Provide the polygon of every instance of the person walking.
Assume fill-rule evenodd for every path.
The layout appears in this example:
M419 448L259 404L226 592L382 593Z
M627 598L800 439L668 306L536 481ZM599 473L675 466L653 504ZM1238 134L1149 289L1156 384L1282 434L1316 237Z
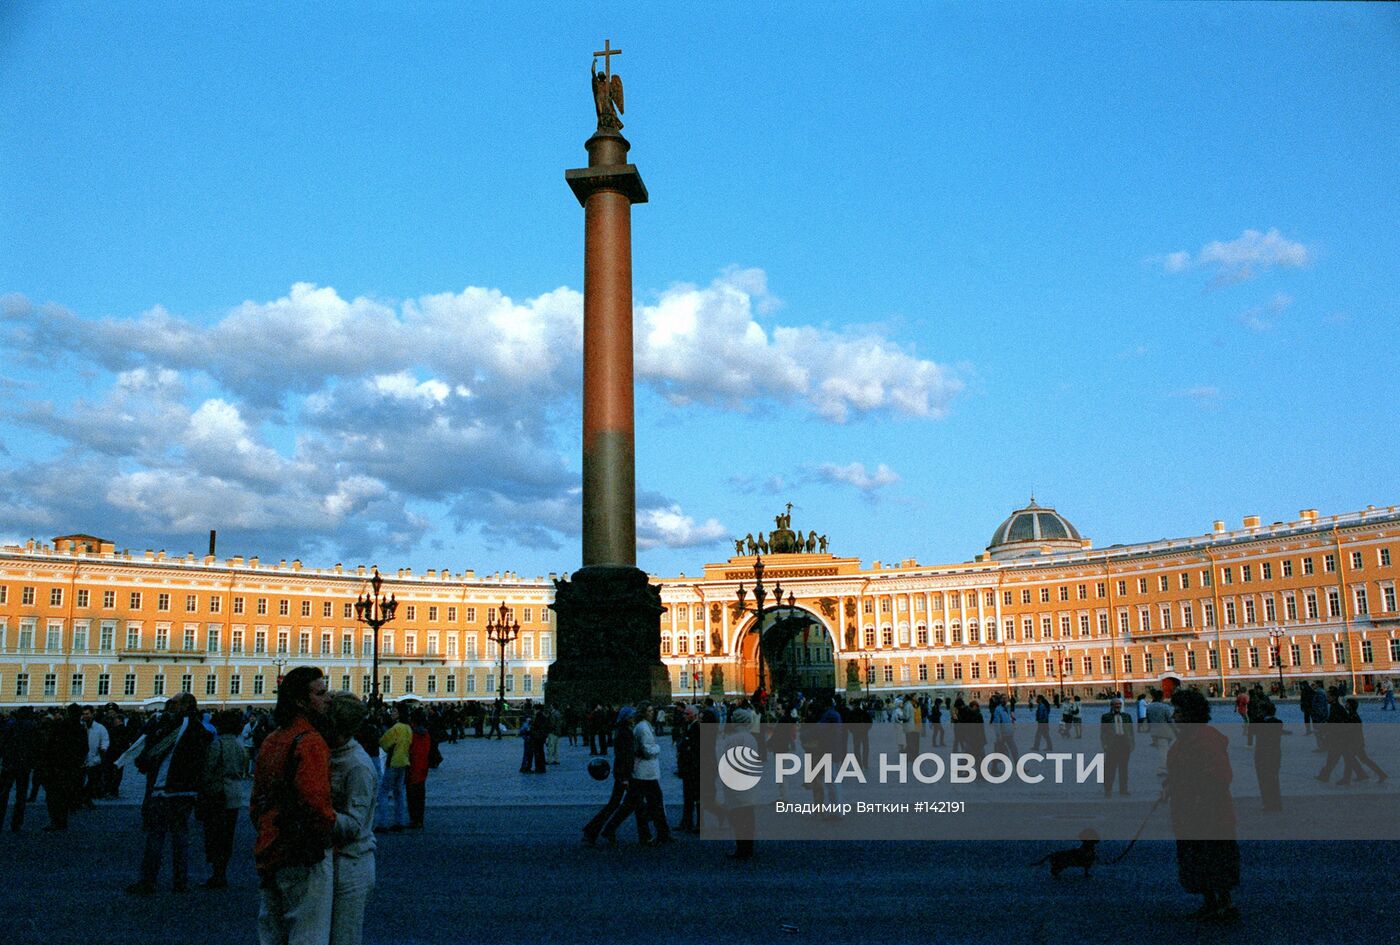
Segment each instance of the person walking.
M31 706L22 706L0 725L0 826L2 826L12 786L15 794L14 807L10 826L11 832L18 832L22 829L31 773L35 762L38 728Z
M1351 770L1357 771L1357 780L1365 780L1369 777L1362 768L1370 768L1381 782L1388 780L1388 774L1366 753L1364 730L1360 716L1358 700L1354 698L1347 698L1345 702L1346 716L1345 724L1339 730L1343 753L1348 759L1347 769L1339 784L1345 785L1350 783L1349 774Z
M1135 746L1135 738L1133 722L1123 710L1123 699L1116 696L1111 701L1111 709L1101 718L1100 739L1105 761L1104 780L1104 797L1112 795L1113 783L1117 779L1119 796L1128 796L1128 776L1129 758Z
M672 838L664 807L664 802L659 780L661 748L653 730L655 710L651 703L644 702L638 706L638 721L633 731L635 754L631 791L637 796L635 802L639 817L639 834L641 844L645 846L657 843L669 843ZM648 823L657 833L653 840L647 827Z
M314 666L298 666L287 673L279 683L274 718L278 728L264 739L256 763L250 811L257 833L253 855L260 881L259 895L258 938L260 945L323 945L329 940L334 888L333 864L329 853L335 819L330 790L330 748L319 730L324 724L329 698L323 672Z
M407 804L406 781L413 735L412 728L406 723L410 713L406 705L399 705L398 710L398 721L381 736L379 743L384 755L384 766L376 812L375 832L402 831L409 822Z
M1146 708L1148 729L1151 740L1151 746L1155 748L1162 742L1169 744L1175 738L1175 732L1172 717L1174 713L1172 707L1165 702L1162 690L1154 688L1151 692L1151 700ZM1272 708L1271 702L1268 707Z
M207 751L202 775L197 814L202 821L205 857L211 868L211 877L201 885L206 889L222 889L228 887L227 870L232 854L238 816L244 805L243 784L247 763L246 752L239 737L243 722L238 710L225 710L215 715L214 723L217 734Z
M368 707L352 693L340 692L332 696L328 709L331 737L330 775L331 799L335 817L332 838L334 844L332 914L329 944L334 945L362 945L365 909L376 880L374 817L378 780L377 771L356 735L369 718Z
M1340 701L1340 690L1334 686L1327 689L1328 706L1325 724L1319 727L1319 743L1325 749L1327 757L1315 779L1325 783L1330 781L1331 774L1339 761L1343 763L1343 772L1339 784L1349 784L1353 779L1364 780L1369 777L1361 768L1358 757L1345 727L1350 721L1345 705ZM1318 721L1316 711L1313 718Z
M146 839L139 880L125 889L129 895L154 895L166 837L171 839L172 890L184 893L188 880L188 825L202 781L207 750L212 738L201 722L197 701L191 693L181 693L169 700L164 714L145 734L145 743L136 760L136 768L147 776L141 813Z
M1381 708L1381 711L1396 711L1396 702L1393 684L1387 683L1384 690Z
M612 818L623 806L630 786L635 760L632 730L632 722L635 712L629 705L619 709L615 725L616 733L613 744L614 757L612 768L613 784L611 793L605 805L583 828L584 842L592 846L610 823ZM605 836L609 843L616 843L615 832Z

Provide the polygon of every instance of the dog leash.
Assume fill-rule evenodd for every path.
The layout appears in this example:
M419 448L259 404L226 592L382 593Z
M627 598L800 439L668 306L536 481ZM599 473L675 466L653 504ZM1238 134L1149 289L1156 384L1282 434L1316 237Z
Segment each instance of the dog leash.
M1158 796L1136 833L1122 853L1112 859L1106 860L1106 864L1111 865L1116 864L1125 858L1139 840L1152 816L1166 797L1165 791Z

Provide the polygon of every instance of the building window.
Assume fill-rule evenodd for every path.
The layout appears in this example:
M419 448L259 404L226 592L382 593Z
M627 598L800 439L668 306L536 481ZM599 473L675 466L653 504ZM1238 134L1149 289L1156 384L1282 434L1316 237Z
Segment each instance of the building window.
M1295 643L1290 645L1290 665L1297 667L1302 665L1301 646Z
M245 605L244 598L240 596L235 596L233 599L233 607L232 612L236 615L243 614Z
M1275 598L1271 595L1264 598L1265 612L1265 620L1270 623L1275 622L1277 618Z
M1225 612L1225 626L1235 626L1237 623L1237 616L1236 603L1232 600L1228 600L1224 602Z
M457 621L458 611L456 606L448 606L446 609L446 618L448 623L454 623Z
M1293 563L1291 559L1283 559L1280 561L1281 569L1281 574L1283 578L1291 578L1293 575Z
M243 653L244 634L244 630L240 628L232 630L231 639L231 647L230 652L234 654L239 654Z
M221 612L221 598L216 595L211 595L209 602L209 610L211 614L217 614Z
M1139 594L1146 594L1148 590L1148 583L1146 578L1137 578L1137 590Z
M1195 671L1197 668L1197 659L1196 652L1192 649L1188 649L1186 654L1187 658L1187 665L1188 671ZM1212 665L1214 662L1212 659Z
M302 600L300 610L302 618L309 618L311 615L311 600Z
M1257 646L1249 646L1247 654L1250 668L1259 668L1260 664L1259 650Z
M1202 602L1203 624L1206 627L1215 627L1215 612L1213 602L1209 601Z
M256 613L259 615L267 615L268 611L268 602L266 598L258 598L256 602Z
M31 586L26 586L22 588L21 599L21 605L26 607L34 605L35 599L35 588Z
M141 592L130 592L129 597L129 609L133 610L137 610L141 609L142 600L142 596Z
M1048 603L1050 600L1050 591L1048 587L1041 587L1039 590L1039 598L1041 603Z
M237 696L241 695L241 686L242 678L241 674L234 673L230 676L229 685L229 692L230 696Z
M156 628L155 637L155 649L158 651L164 651L168 649L169 643L169 626L157 624Z
M100 697L110 696L110 692L111 678L109 673L104 672L99 674L98 679L98 684L97 695Z
M153 687L152 691L154 696L160 696L165 695L166 678L163 672L158 672L153 679Z
M29 690L29 674L25 672L16 673L15 693L16 697L27 697Z
M1184 628L1189 629L1193 628L1193 609L1190 603L1184 601L1181 606L1182 623Z
M1061 585L1058 589L1058 596L1060 601L1064 602L1069 600L1069 589L1067 585Z
M1378 559L1381 567L1389 567L1391 564L1391 557L1390 550L1387 546L1382 548L1378 549Z
M1266 561L1261 563L1261 578L1266 581L1271 580L1272 578L1272 562Z
M1189 572L1182 571L1179 575L1179 585L1182 590L1190 589L1190 579Z
M1319 615L1317 595L1315 591L1310 590L1305 593L1304 601L1306 618L1312 620L1318 619Z
M323 631L320 636L320 649L319 651L321 655L332 655L332 634L328 631Z
M333 614L333 602L329 601L323 601L322 614L323 619L330 619ZM348 686L345 688L348 690Z
M412 673L410 673L405 676L404 685L404 694L410 694L414 692L415 681Z
M1246 598L1244 602L1245 619L1246 625L1252 625L1256 623L1256 610L1254 598Z
M1302 558L1302 572L1304 576L1306 576L1314 574L1314 559L1310 556Z
M1361 654L1362 662L1366 664L1370 664L1374 662L1374 654L1372 641L1368 639L1363 639L1361 643Z
M306 655L310 653L311 647L311 635L309 631L300 631L298 638L298 653L302 655Z
M83 672L73 672L70 678L70 687L69 694L70 698L83 695L85 681Z
M211 653L218 653L220 649L221 626L214 624L209 624L206 629L206 650Z
M1354 570L1361 570L1363 567L1363 554L1358 551L1351 553L1351 568Z
M1384 611L1389 613L1396 611L1396 593L1394 585L1385 585L1382 589Z
M115 609L116 592L112 590L103 590L103 601L102 605L104 609Z
M1240 668L1240 657L1239 650L1233 647L1228 650L1229 664L1229 668L1235 670Z
M342 609L342 618L346 620L352 619L353 613L353 604L350 602L344 602Z
M353 634L349 632L345 632L342 636L341 651L341 655L345 657L349 657L353 656Z
M470 622L476 622L476 608L469 605L466 609L465 621Z
M1208 588L1212 586L1212 573L1209 569L1205 569L1200 572L1201 583L1201 587Z
M181 676L181 693L188 693L192 692L193 681L192 674L186 673Z
M1324 573L1332 573L1336 571L1336 558L1335 554L1329 553L1324 556Z
M881 643L883 647L893 647L893 632L891 627L883 627L881 633Z
M1233 582L1233 573L1232 568L1227 566L1222 569L1222 580L1225 585L1231 585Z
M1123 653L1123 672L1130 675L1133 671L1133 661L1131 653Z
M1347 661L1346 657L1347 655L1345 643L1339 641L1334 643L1334 662L1339 666L1345 665Z
M1369 615L1369 610L1366 587L1356 587L1354 590L1354 601L1355 613L1359 616Z
M253 678L253 695L263 695L265 692L265 677L261 674L256 674Z
M1158 576L1159 590L1166 593L1169 589L1169 575L1163 574Z
M1248 564L1244 564L1241 568L1242 577L1242 581L1246 583L1252 582L1252 566Z
M183 650L186 652L193 652L196 647L196 642L197 632L196 628L187 626L184 630L183 635Z
M1329 588L1327 592L1328 608L1328 617L1337 617L1341 615L1341 601L1340 592L1334 588Z

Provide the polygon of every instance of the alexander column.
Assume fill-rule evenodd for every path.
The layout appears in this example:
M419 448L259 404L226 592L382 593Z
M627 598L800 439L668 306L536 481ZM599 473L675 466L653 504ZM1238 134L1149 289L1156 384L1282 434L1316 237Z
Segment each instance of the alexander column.
M591 78L597 121L596 131L587 141L588 167L565 171L565 178L584 210L584 366L582 476L582 568L569 579L556 581L557 656L549 671L546 695L550 703L620 704L641 699L670 700L669 676L660 660L660 592L636 566L631 235L631 204L647 202L648 194L636 167L626 162L630 144L622 135L623 88L620 77L611 72L611 57L622 53L607 41L603 50L594 53ZM596 70L601 57L605 70Z

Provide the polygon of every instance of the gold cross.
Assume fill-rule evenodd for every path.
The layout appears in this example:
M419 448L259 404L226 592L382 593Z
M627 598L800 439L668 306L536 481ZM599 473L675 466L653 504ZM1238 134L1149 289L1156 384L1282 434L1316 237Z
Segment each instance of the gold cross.
M605 58L605 75L610 80L611 75L610 70L610 56L622 53L621 49L612 49L610 46L610 39L605 39L605 49L602 51L596 51L592 54L595 58L600 56Z

